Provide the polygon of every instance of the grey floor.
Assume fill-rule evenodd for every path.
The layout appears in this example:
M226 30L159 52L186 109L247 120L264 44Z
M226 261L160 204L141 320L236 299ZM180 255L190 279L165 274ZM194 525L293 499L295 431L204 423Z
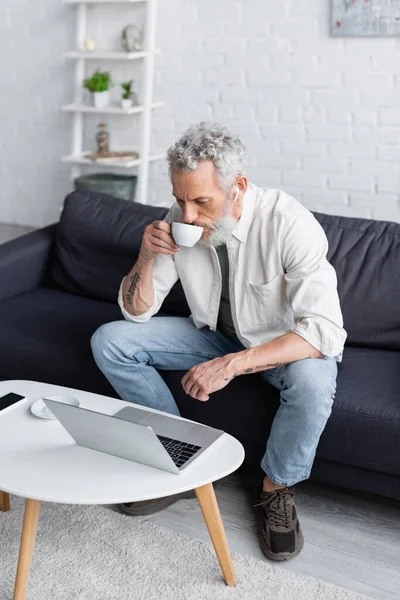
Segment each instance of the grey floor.
M310 575L327 582L382 600L400 600L400 502L386 500L377 496L360 494L337 488L303 482L296 487L296 503L305 538L305 545L301 554L294 560L284 563L273 563L281 568L306 575ZM253 505L256 501L258 480L250 472L243 472L224 479L215 489L231 550L265 560L259 548ZM146 519L175 531L187 534L193 538L209 542L209 537L196 499L180 501L164 511ZM0 224L0 244L28 232L30 228Z
M10 224L6 224L0 223L0 243L3 243L29 232L32 228L15 225Z
M334 487L302 482L296 486L296 504L305 538L305 544L302 552L296 559L283 563L273 563L281 568L313 577L382 600L400 600L400 502L384 499L377 496L357 493ZM256 501L258 479L248 472L226 477L215 489L231 550L266 561L258 546L257 531L253 505ZM152 522L196 539L209 542L208 534L196 499L180 501L162 512L147 518Z

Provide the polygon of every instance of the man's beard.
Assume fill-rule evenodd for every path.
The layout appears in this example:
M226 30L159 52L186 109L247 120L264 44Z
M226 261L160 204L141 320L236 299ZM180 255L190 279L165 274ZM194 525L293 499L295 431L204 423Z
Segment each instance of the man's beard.
M238 222L233 215L232 208L233 210L233 202L227 197L227 205L222 217L212 225L202 225L205 229L211 232L206 238L201 238L198 243L203 246L210 247L217 247L224 244L232 238L232 234L238 223Z

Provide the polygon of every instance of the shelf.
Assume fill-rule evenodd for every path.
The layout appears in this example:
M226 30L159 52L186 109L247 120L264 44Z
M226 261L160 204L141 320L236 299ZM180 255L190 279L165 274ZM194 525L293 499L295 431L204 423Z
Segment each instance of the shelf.
M116 3L133 3L146 2L149 0L63 0L65 4L85 4L106 3L111 3L109 4Z
M104 168L104 167L111 168L119 168L126 169L138 166L141 164L141 160L139 159L124 162L117 164L114 162L103 162L99 163L92 160L86 157L85 155L90 153L93 151L88 151L78 155L69 155L62 157L62 161L67 163L88 165L88 166ZM164 159L166 155L164 153L155 155L149 157L149 161L152 162L157 160Z
M61 110L67 112L79 112L101 114L131 115L134 114L141 113L145 110L143 106L134 106L129 109L124 109L118 106L110 106L102 108L97 108L93 106L72 103L64 106L62 106ZM156 109L163 106L163 102L152 103L152 109Z
M105 170L115 172L135 173L137 167L139 182L138 201L144 204L148 202L149 172L149 163L159 160L166 160L166 153L151 153L153 110L163 106L163 102L154 102L154 73L157 57L161 52L156 47L157 0L61 0L65 6L69 5L75 14L75 35L71 42L70 51L63 52L63 64L70 67L74 72L72 93L70 98L72 102L63 105L58 109L71 114L71 153L63 156L60 160L69 167L71 177L75 178L80 172ZM96 115L95 120L108 122L110 115L131 116L131 123L126 120L127 134L132 129L133 140L132 146L137 152L131 153L129 161L113 162L110 157L104 162L96 162L88 157L93 151L82 151L85 130L89 114ZM104 67L108 64L113 69L117 66L124 71L129 70L132 77L132 68L141 72L140 100L134 99L140 104L127 109L122 108L120 99L123 92L112 94L111 105L101 108L95 107L92 98L81 92L87 69L92 70L91 65ZM109 7L115 4L113 11L118 18L122 5L140 11L143 22L143 40L138 51L127 52L121 41L109 45L97 39L93 51L87 50L89 38L88 21L94 17L101 18L104 27L111 22L108 14L92 14L92 8L97 4ZM141 122L140 133L137 132L138 118Z
M68 59L82 59L97 60L101 59L110 60L137 60L145 58L149 55L147 51L130 52L122 51L114 51L100 50L94 51L76 50L74 51L70 51L64 54L64 57ZM159 54L161 50L155 50L155 54Z

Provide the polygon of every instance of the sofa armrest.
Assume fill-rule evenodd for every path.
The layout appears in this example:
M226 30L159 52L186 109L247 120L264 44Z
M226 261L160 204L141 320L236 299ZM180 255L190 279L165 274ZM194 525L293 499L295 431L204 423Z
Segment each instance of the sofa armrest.
M44 228L30 232L22 236L0 245L0 300L12 297L40 287L43 283L46 277L51 250L54 243L57 224L53 224Z

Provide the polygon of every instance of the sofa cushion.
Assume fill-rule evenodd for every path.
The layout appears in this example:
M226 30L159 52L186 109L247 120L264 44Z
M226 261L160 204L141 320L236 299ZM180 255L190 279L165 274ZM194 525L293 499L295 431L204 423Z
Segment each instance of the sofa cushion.
M319 458L381 472L400 476L399 436L400 424L400 354L394 351L352 347L345 347L343 362L339 364L336 395L331 416L321 437L317 453Z
M0 302L0 379L23 379L47 382L92 391L99 389L104 380L109 393L115 397L115 393L95 364L91 352L90 337L102 323L122 319L118 305L89 299L50 288L38 289Z
M52 278L58 287L68 292L95 299L115 303L122 278L130 271L137 259L145 227L153 221L164 218L169 209L142 205L92 191L70 193L66 198L57 231L55 253L51 269ZM161 310L174 315L188 316L190 312L179 280L165 300Z
M326 233L329 243L328 259L335 268L338 279L338 289L344 320L344 327L348 333L347 344L386 349L400 349L400 277L399 273L400 255L400 224L389 222L313 213Z
M90 299L49 288L41 288L0 302L0 379L22 379L40 381L81 389L112 396L118 396L97 367L92 356L90 339L95 330L104 323L122 319L118 305Z

